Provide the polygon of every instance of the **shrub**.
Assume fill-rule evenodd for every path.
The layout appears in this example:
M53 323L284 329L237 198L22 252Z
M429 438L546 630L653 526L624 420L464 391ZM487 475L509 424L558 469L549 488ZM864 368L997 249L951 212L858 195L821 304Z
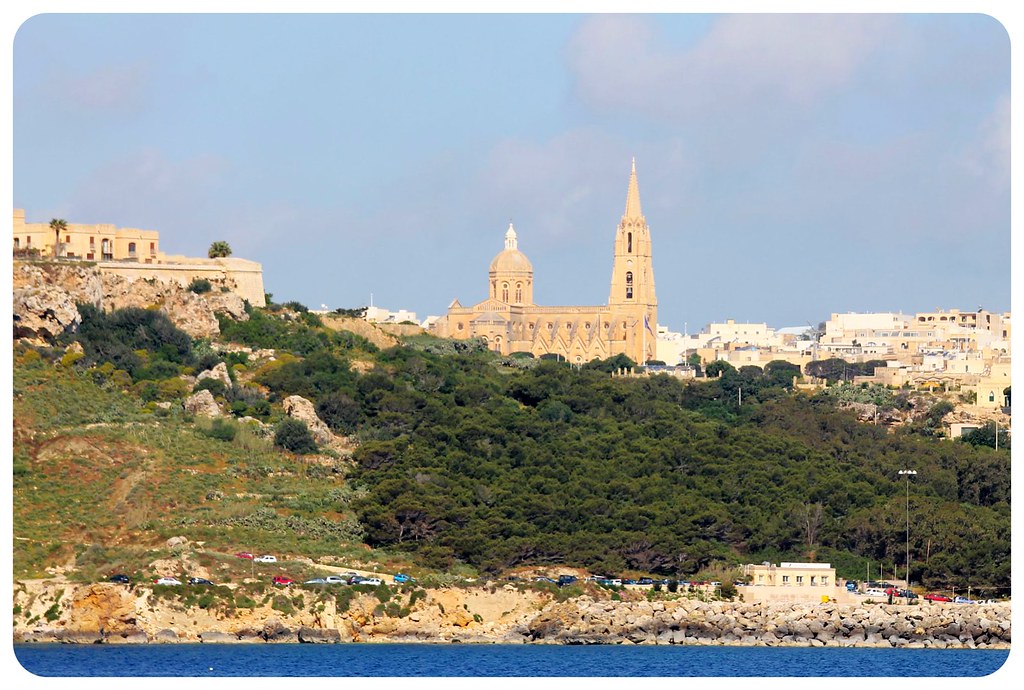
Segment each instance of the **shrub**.
M320 399L316 405L316 410L319 417L333 430L348 434L353 433L361 420L363 414L359 404L352 397L341 392L331 392Z
M205 378L197 382L193 388L194 393L204 390L209 390L213 396L222 396L225 394L226 388L225 384L220 379L209 377L211 378Z
M234 440L237 434L238 429L237 425L234 421L218 418L212 420L211 427L204 432L207 436L226 442L230 442Z
M187 289L192 292L198 294L203 294L208 293L212 290L212 286L209 280L200 278L196 278L192 280Z
M286 418L279 423L275 432L274 445L297 454L305 454L315 452L317 448L315 440L305 423L293 418Z

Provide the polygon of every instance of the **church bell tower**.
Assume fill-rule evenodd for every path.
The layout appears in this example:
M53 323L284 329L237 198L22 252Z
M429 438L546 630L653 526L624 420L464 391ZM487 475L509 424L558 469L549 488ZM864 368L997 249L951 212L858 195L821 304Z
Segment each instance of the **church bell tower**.
M608 307L625 322L627 345L626 354L639 363L655 358L656 346L657 302L653 269L650 231L641 210L636 164L634 158L628 187L625 211L617 230L614 245L614 258Z

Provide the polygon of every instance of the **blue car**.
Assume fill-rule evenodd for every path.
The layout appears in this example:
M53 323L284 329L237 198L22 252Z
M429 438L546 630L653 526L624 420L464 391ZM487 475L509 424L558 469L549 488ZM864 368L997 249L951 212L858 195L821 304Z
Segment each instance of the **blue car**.
M405 574L399 573L395 575L393 579L396 584L401 584L412 581L414 579L409 576Z

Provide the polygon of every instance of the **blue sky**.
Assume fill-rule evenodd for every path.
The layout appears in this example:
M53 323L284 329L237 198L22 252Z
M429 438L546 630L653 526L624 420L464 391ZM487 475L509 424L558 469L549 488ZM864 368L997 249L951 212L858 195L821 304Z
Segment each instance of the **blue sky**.
M25 21L14 38L14 203L32 221L100 222L158 230L167 253L203 254L212 240L228 240L237 255L263 263L266 289L279 301L298 300L313 308L375 305L441 315L453 297L468 305L486 297L487 268L511 218L535 270L535 300L544 305L603 304L608 298L614 232L624 207L630 160L636 156L643 209L651 228L660 322L678 331L730 318L787 326L824 321L831 312L960 309L1010 310L1009 39L1001 24L983 15L48 15Z

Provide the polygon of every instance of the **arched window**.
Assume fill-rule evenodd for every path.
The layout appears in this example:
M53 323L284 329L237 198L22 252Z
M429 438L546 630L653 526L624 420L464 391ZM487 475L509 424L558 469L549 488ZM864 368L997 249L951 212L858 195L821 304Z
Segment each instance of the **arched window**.
M630 253L632 252L632 233L628 231L627 236L627 252Z
M633 273L630 271L626 273L626 299L633 299Z
M136 243L132 242L130 242L128 246L129 257L135 258L136 254Z
M509 300L509 289L508 283L502 283L502 292L501 301L507 303Z
M515 301L518 303L522 303L522 283L516 283Z

